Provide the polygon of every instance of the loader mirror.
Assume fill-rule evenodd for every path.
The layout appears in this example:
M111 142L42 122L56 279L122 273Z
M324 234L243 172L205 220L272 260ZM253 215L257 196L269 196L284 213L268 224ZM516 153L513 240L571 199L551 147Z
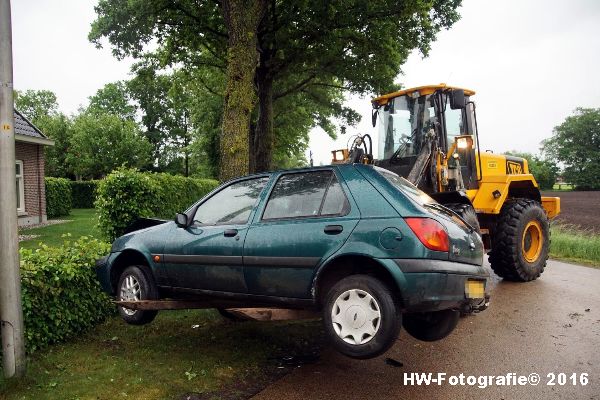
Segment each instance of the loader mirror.
M464 91L461 89L452 89L450 93L450 108L454 110L455 109L462 109L466 107L465 96Z

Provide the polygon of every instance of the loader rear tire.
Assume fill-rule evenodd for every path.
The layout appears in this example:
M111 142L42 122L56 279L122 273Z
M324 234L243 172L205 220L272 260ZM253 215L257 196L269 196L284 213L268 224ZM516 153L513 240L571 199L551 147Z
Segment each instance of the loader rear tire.
M549 222L544 210L538 201L520 198L508 200L503 206L491 238L492 244L492 249L489 254L489 259L491 266L495 273L506 280L524 282L537 279L543 273L548 257L550 241Z

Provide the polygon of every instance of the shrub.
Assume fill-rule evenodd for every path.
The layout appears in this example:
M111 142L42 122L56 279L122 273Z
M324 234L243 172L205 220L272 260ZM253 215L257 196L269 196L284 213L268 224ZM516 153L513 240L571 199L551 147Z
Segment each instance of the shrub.
M125 228L140 217L173 218L176 213L184 210L219 185L218 182L210 179L203 179L189 178L162 173L143 173L133 169L120 168L114 171L99 183L97 194L97 199L95 204L98 211L100 229L107 239L111 240L123 234Z
M113 313L115 309L108 296L102 292L93 267L95 260L107 254L111 248L108 244L89 237L84 236L76 241L66 240L63 247L54 248L43 245L36 250L20 249L23 308L27 351L31 352L52 343L66 340L91 327Z
M47 177L45 179L46 207L46 211L49 218L53 218L61 216L69 215L72 204L72 198L70 181L68 179Z
M72 207L77 209L88 208L93 208L96 197L96 192L99 182L98 180L90 180L88 181L71 181L72 201Z

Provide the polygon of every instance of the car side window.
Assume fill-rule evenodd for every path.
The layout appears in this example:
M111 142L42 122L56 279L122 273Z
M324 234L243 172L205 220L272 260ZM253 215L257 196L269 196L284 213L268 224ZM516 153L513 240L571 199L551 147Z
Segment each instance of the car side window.
M306 217L314 217L322 215L336 215L349 206L335 175L331 170L325 170L302 173L287 174L280 177L271 194L263 215L263 220ZM342 205L335 204L342 199ZM328 192L333 189L331 196Z
M337 178L334 175L330 185L328 189L322 206L321 215L325 216L328 215L344 215L348 213L350 208L350 205Z
M252 210L255 205L260 194L269 179L268 177L262 177L260 178L250 179L234 183L222 189L199 206L194 217L194 223L200 225L246 224Z

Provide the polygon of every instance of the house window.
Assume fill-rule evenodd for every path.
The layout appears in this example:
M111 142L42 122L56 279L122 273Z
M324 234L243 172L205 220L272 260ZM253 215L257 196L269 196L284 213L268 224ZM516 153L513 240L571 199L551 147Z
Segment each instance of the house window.
M23 162L20 160L16 160L16 183L17 205L17 212L24 212L25 210L24 182L23 173Z

